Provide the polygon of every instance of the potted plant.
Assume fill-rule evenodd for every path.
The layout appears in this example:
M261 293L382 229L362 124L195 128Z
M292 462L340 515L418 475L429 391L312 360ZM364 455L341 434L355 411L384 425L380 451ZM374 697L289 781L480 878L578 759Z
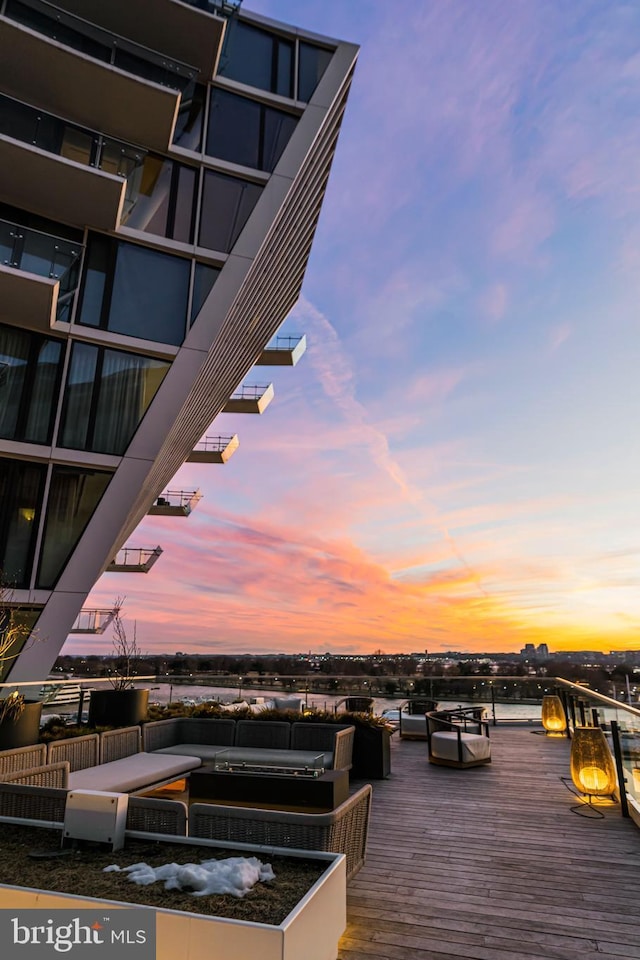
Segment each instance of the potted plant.
M29 701L16 689L0 699L0 750L12 749L37 743L42 705L40 701ZM10 661L16 658L30 639L34 640L30 627L19 618L13 601L11 590L0 580L0 677L4 677Z
M114 673L110 680L111 688L92 691L89 703L88 723L90 727L112 726L117 727L131 726L143 722L147 717L149 690L134 687L134 663L140 655L137 639L137 631L135 621L132 638L128 636L122 614L123 598L117 598L114 605L116 611L113 620L113 636L112 645L115 658Z
M355 729L350 779L367 781L387 778L391 772L391 756L390 743L394 730L383 718L367 713L314 711L304 714L291 711L280 711L273 709L254 714L248 713L246 718L261 720L287 720L291 722L318 723L335 723L343 725L352 725Z

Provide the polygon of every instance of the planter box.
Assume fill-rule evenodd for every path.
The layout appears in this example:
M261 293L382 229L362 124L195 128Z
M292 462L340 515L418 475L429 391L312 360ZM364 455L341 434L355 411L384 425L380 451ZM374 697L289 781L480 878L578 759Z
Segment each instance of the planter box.
M276 926L126 903L0 884L0 908L83 909L98 907L103 911L134 906L138 909L153 910L156 914L156 960L238 960L251 957L267 960L335 960L338 952L338 942L346 926L346 872L344 855L277 848L254 847L144 833L131 835L150 841L155 840L203 848L203 859L211 848L230 850L240 855L257 856L264 860L273 855L325 861L328 867L283 922Z
M381 727L366 727L358 725L355 729L352 768L350 772L351 779L358 780L375 780L387 778L391 772L391 756L390 743L393 730Z
M92 691L89 706L88 722L91 727L107 726L120 727L134 726L146 720L148 707L149 689L128 688L123 690L100 690Z
M0 750L14 749L38 743L42 703L38 701L25 701L23 711L16 720L5 718L0 724Z

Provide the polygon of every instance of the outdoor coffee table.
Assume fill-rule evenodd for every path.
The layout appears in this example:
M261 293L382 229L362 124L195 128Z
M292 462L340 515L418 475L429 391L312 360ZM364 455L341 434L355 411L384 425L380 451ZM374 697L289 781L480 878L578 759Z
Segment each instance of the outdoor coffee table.
M349 785L348 772L344 770L325 770L312 767L298 768L277 767L257 764L227 763L217 760L213 763L205 764L191 772L189 778L189 802L204 802L288 810L319 811L333 810L349 798Z

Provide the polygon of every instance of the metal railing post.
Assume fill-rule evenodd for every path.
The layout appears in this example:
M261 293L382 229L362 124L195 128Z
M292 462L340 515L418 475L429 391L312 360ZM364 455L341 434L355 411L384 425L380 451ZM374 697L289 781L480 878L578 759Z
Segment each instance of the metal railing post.
M611 724L611 733L613 745L613 749L619 787L621 810L622 817L630 817L628 806L625 784L625 776L622 755L618 722L612 719Z

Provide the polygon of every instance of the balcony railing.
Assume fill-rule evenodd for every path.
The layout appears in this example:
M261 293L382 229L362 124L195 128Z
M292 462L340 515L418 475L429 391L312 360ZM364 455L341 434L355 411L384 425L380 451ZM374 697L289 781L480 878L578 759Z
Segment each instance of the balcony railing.
M275 343L266 347L256 362L256 366L295 366L300 358L304 353L306 349L306 335L297 335L295 336L277 336Z
M4 94L0 94L0 133L66 159L110 173L127 180L127 189L125 199L125 209L127 213L139 192L133 175L137 172L141 173L147 151L143 149L103 135L93 130L76 125Z
M208 436L199 442L188 457L186 462L215 463L224 464L239 447L239 440L237 435L231 436Z
M103 634L114 618L117 611L115 608L107 609L90 609L86 608L81 610L70 632L72 634Z
M240 8L242 0L180 0L184 3L212 15L227 17L233 16Z
M266 408L274 397L274 389L272 384L256 384L252 385L245 385L240 388L232 395L223 408L223 412L228 413L255 413L259 414L263 413Z
M188 491L180 490L167 490L159 497L156 500L149 510L149 515L160 516L177 516L188 517L192 511L203 497L199 490L192 490Z
M83 249L83 245L4 220L0 220L0 262L8 267L40 276L58 280L60 284L57 307L57 319L69 322L74 298L78 286L80 262Z
M6 17L101 62L107 63L143 79L184 92L191 89L198 73L197 69L125 38L65 11L44 0L8 0L5 11Z
M163 551L161 547L158 546L154 548L135 548L127 547L120 550L116 556L106 568L106 572L123 572L148 573L151 568L159 558Z

